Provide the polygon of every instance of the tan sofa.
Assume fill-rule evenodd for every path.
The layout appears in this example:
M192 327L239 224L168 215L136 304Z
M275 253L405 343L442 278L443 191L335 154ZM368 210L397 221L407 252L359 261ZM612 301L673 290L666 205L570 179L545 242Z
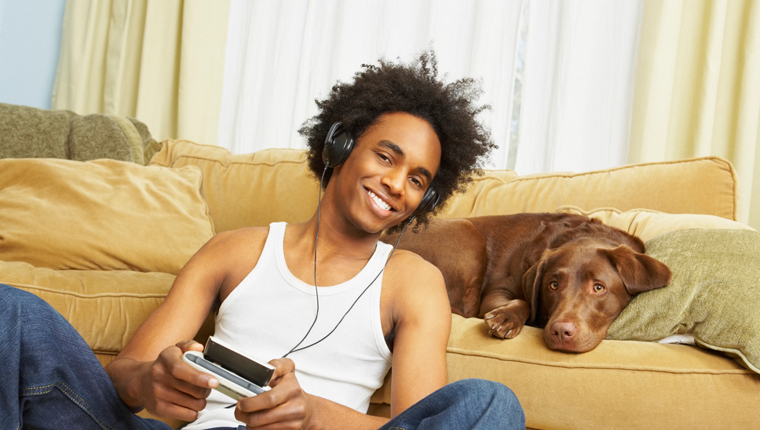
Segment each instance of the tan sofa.
M307 170L304 151L280 149L236 156L219 147L168 140L146 167L108 159L83 163L65 160L0 160L0 282L24 289L43 297L72 322L104 364L112 360L151 311L160 304L180 267L215 233L246 226L264 226L273 221L304 222L316 208L318 183ZM454 316L448 351L449 380L476 377L501 381L515 391L525 409L528 427L537 429L684 428L751 428L760 424L760 375L747 368L747 355L736 349L722 349L744 359L735 360L725 354L694 346L627 340L605 340L593 351L579 355L555 352L545 348L540 329L528 327L515 339L504 341L488 337L481 320ZM466 194L457 196L443 208L442 217L455 217L554 211L583 212L655 243L658 237L695 228L751 234L757 234L737 221L737 181L732 165L721 158L709 157L672 162L634 165L597 172L519 176L513 171L490 171L476 179ZM387 384L374 395L371 414L387 414L390 390ZM206 337L212 328L210 318L197 338ZM624 333L633 323L620 323L617 332ZM631 322L642 313L632 311Z

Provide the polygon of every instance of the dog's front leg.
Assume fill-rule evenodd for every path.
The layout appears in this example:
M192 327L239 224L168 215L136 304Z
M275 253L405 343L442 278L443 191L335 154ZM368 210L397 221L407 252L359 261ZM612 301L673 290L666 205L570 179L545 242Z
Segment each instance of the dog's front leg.
M530 307L527 301L520 299L514 299L502 292L496 292L484 296L481 305L481 314L490 334L495 337L503 339L511 339L517 336L521 331L530 314Z

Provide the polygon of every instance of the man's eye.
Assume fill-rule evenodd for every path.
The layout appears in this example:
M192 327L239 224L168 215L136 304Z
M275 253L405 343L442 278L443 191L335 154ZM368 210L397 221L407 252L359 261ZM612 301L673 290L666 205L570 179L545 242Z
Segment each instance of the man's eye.
M384 161L390 163L390 158L385 155L386 154L378 153L378 156Z
M416 178L410 178L411 182L416 185L416 186L421 188L422 186L422 184L420 180Z

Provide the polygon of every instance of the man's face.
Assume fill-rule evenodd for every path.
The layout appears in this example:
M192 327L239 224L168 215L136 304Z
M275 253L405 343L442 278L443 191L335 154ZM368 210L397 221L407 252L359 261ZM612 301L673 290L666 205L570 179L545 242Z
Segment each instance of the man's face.
M418 206L438 169L441 155L440 142L434 130L427 121L406 113L399 112L382 115L356 142L356 146L344 164L339 167L338 179L334 173L330 185L336 178L337 196L344 203L347 216L354 225L367 232L375 233L394 226L409 217Z

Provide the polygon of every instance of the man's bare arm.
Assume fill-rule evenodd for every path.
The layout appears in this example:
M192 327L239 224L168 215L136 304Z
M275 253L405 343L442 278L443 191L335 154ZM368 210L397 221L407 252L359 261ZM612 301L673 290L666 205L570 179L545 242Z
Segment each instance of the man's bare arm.
M447 383L446 350L451 328L451 317L450 306L443 278L439 270L434 266L412 252L398 252L398 269L391 267L393 276L389 281L389 290L393 315L395 336L393 347L391 406L391 415L395 416Z
M120 354L106 369L123 401L134 410L144 407L157 416L170 417L186 420L194 420L198 410L204 408L209 389L217 385L216 380L181 361L181 354L188 350L202 350L202 346L191 341L206 318L221 289L230 278L230 257L235 254L236 243L245 238L250 250L250 238L231 232L220 234L213 238L196 253L178 275L165 301L146 319Z

